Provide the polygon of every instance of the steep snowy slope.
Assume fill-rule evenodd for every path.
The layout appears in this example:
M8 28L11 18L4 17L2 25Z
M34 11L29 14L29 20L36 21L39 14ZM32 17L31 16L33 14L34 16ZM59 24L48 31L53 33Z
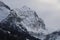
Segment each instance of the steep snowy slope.
M22 24L23 26L24 27L25 27L30 34L38 38L41 38L37 35L46 34L44 32L46 31L45 28L46 30L45 25L42 19L38 17L37 13L29 8L25 6L24 6L20 9L16 9L14 10L18 16L21 20L21 22L16 22L17 26L18 25Z

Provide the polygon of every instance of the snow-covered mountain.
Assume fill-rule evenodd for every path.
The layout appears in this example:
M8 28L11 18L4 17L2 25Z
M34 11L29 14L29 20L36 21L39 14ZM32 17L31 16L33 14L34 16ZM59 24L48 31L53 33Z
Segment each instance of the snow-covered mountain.
M39 35L43 34L43 32L46 28L45 29L45 25L42 19L38 17L38 14L37 16L36 12L25 6L20 9L17 9L11 10L9 15L4 19L0 22L3 23L5 23L6 25L6 22L9 22L11 27L11 25L15 25L19 28L21 28L17 31L19 31L23 30L25 32L26 31L31 35L35 37L39 38ZM15 26L12 28L16 29ZM26 9L26 10L25 11L25 9Z
M42 19L38 17L37 13L33 10L26 6L23 6L22 8L19 9L17 8L17 9L11 9L6 5L3 2L0 2L0 32L2 36L4 34L5 35L4 38L7 34L6 34L7 31L9 37L11 37L12 34L14 37L17 37L18 39L14 39L14 40L59 40L60 39L60 31L55 31L55 32L48 34L47 29L45 27L44 21ZM5 37L8 38L8 37ZM2 33L4 33L2 34ZM7 40L9 40L7 39ZM6 34L6 35L5 34ZM11 38L10 39L11 39Z
M24 28L25 27L29 33L30 34L32 35L33 33L33 37L34 36L38 38L38 35L41 35L42 32L44 35L43 30L45 33L45 28L46 30L45 25L42 19L38 17L37 13L29 8L25 6L21 7L23 8L18 9L14 9L14 10L19 18L23 20L20 22L16 22L17 26L18 25L22 24ZM35 36L35 35L36 35L37 36Z

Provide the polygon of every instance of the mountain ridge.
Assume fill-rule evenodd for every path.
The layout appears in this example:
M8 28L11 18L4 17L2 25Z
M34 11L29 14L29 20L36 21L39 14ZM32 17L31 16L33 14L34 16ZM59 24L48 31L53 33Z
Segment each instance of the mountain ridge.
M0 33L1 33L0 35L2 35L0 37L1 40L4 40L5 39L5 40L59 40L60 37L59 36L60 36L60 31L56 31L49 34L44 34L48 32L46 31L45 24L44 24L44 21L41 18L39 18L39 16L37 14L34 10L31 10L29 7L25 6L20 9L10 9L8 7L2 6L2 7L0 6L1 7L0 9L0 14L2 14L3 13L5 15L7 13L7 16L5 18L2 19L0 23ZM5 4L1 4L1 5L5 5ZM3 12L2 10L4 10ZM4 16L1 16L4 17ZM1 9L3 9L1 10ZM7 9L5 10L5 9ZM10 10L8 11L8 10ZM1 37L3 37L1 38ZM3 38L5 38L3 39ZM1 3L1 2L0 2ZM7 5L6 5L7 6ZM9 39L8 39L9 38Z

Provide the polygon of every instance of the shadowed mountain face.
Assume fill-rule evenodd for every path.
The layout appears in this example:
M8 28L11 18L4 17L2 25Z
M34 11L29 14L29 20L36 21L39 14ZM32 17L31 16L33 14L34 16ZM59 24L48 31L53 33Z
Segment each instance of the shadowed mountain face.
M46 38L43 40L60 40L60 31L56 31L47 35L46 34Z
M42 19L38 17L37 13L29 8L25 6L21 7L23 8L18 9L14 9L12 10L6 5L2 2L0 2L0 40L59 40L60 38L59 34L60 36L60 32L58 31L59 32L55 32L48 34L47 34L46 30L45 25Z

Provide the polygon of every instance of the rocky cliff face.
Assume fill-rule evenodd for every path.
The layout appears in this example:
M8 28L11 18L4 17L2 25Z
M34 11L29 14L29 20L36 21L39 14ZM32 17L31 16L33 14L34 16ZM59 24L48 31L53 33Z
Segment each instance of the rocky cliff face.
M59 40L60 36L59 37L60 33L60 32L54 32L49 34L45 34L47 33L44 22L41 18L39 18L37 14L33 9L32 11L29 7L23 6L22 8L18 9L14 9L12 10L6 5L2 2L0 2L0 36L1 34L0 39L3 40Z

